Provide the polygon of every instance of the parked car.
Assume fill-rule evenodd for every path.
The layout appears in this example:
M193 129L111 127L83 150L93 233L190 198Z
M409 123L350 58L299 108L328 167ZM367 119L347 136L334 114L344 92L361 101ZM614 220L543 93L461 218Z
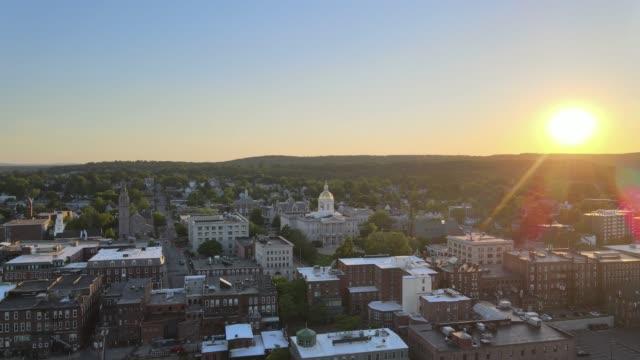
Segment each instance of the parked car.
M586 357L590 356L590 353L583 350L578 350L576 354L578 358L579 357Z

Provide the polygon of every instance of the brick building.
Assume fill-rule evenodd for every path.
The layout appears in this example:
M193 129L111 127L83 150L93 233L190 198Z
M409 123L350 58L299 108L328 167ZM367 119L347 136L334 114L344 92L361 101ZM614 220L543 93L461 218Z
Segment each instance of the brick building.
M633 219L633 213L628 210L613 209L609 210L600 209L595 211L583 214L583 222L587 225L590 232L596 235L598 246L617 244L630 241L632 237Z
M503 299L508 299L514 301L518 298L520 293L524 288L524 284L523 277L505 269L503 265L486 265L482 267L483 271L481 272L478 286L481 300L486 300L497 301Z
M93 249L97 249L97 244L85 244L81 245L61 243L49 243L48 246L21 246L23 255L17 256L3 264L3 279L6 281L15 282L27 280L50 279L56 276L60 268L70 263L85 261L87 256Z
M111 284L103 293L101 297L100 327L108 329L107 342L107 346L122 346L138 344L142 341L141 326L144 320L145 310L145 306L151 296L152 282L148 279L130 279L124 282L119 282Z
M403 311L410 313L417 313L419 305L419 295L424 294L431 291L436 280L437 272L430 267L423 259L413 256L385 256L381 257L347 258L337 259L336 268L341 271L340 280L340 292L344 304L348 304L349 311L356 314L359 309L368 309L368 304L373 300L387 302L391 301L396 302L402 306ZM377 291L370 287L375 287Z
M223 257L216 256L208 259L193 259L193 265L194 273L198 275L205 275L208 277L235 275L247 275L263 274L263 269L256 262L250 259L241 258Z
M482 321L482 325L467 322L457 323L449 323L442 326L428 324L410 325L408 331L408 343L411 360L455 360L496 359L549 360L571 360L576 358L575 339L569 334L542 323L538 327L524 322L498 321Z
M50 219L15 219L17 220L12 220L0 226L0 230L3 234L4 242L15 243L13 242L28 240L45 240L47 235L47 230L50 224Z
M632 283L615 290L607 291L605 296L606 298L605 307L608 313L614 316L616 325L624 327L640 327L640 283Z
M276 289L268 275L254 274L252 275L238 275L216 276L207 278L201 295L194 297L190 295L187 303L190 316L202 320L202 333L210 334L219 332L227 323L249 323L256 329L275 327L279 323L277 297Z
M304 280L306 285L306 298L309 305L313 306L321 303L326 308L329 315L333 316L343 313L342 299L340 289L340 277L342 274L339 270L326 267L315 266L313 267L307 267L297 268L298 276Z
M102 275L106 284L125 281L134 278L152 278L153 288L161 288L166 271L165 262L165 258L162 251L162 247L145 247L141 248L109 249L102 249L87 262L87 272L91 275Z
M436 288L451 288L473 299L480 299L480 280L483 268L479 265L468 263L453 263L446 261L437 261L435 268L438 272L438 279Z
M6 351L11 354L34 357L46 356L52 352L62 352L67 353L74 351L87 344L98 315L99 296L102 286L102 282L100 276L82 275L66 275L50 280L32 280L19 283L0 304L0 339L1 351Z
M452 289L439 289L420 297L420 312L423 317L431 323L439 323L466 320L470 319L471 315L472 300L468 297Z
M524 290L524 294L535 296L537 300L537 304L536 308L540 309L553 308L563 308L570 305L570 288L572 283L574 267L571 259L550 252L534 251L516 251L504 253L504 268L523 277L525 286Z

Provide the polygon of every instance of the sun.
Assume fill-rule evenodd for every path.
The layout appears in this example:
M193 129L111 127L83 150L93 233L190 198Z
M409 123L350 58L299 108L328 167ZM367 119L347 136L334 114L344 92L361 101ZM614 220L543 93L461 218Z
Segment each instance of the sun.
M584 109L578 108L567 108L554 113L549 122L548 127L549 133L558 144L569 146L573 146L580 145L584 143L593 136L596 130L597 121L594 115Z

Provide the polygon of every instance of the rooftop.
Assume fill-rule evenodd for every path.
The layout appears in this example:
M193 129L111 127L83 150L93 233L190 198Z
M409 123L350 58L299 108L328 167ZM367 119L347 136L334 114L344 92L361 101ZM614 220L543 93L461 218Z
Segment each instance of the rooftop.
M348 290L349 293L362 293L373 292L377 292L379 291L377 287L375 286L359 286L355 287L349 287Z
M256 245L269 246L271 245L276 246L289 246L293 247L293 244L282 236L258 236L256 240Z
M341 258L337 260L347 266L366 265L373 265L383 269L390 269L397 268L402 269L412 275L418 276L419 275L430 275L438 273L435 270L431 269L428 263L424 260L415 256L385 256L381 257L372 257L350 258Z
M101 261L106 261L128 259L133 260L156 259L161 259L161 262L164 262L163 252L162 247L159 246L155 247L138 248L116 249L102 249L88 261L91 263Z
M111 297L118 297L118 304L128 304L141 303L146 294L145 288L146 290L151 280L147 278L132 278L125 282L120 282L112 283L105 291L104 295Z
M580 252L580 254L590 259L595 260L602 263L623 262L640 262L640 258L634 256L627 253L613 250L602 250L600 251L584 251Z
M59 250L55 250L55 247L52 247L50 252L39 252L32 254L21 255L4 263L14 265L32 263L52 263L56 260L67 261L67 259L77 254L85 248L95 246L91 244L83 244L85 245L71 246L64 246Z
M632 243L634 244L617 245L613 245L605 246L605 248L612 250L616 250L633 256L640 257L640 244Z
M463 242L479 244L487 244L504 245L513 244L512 240L505 239L497 237L483 233L470 233L463 235L448 235L447 238L449 240L463 241Z
M272 331L265 331L261 332L262 341L265 349L267 350L271 350L279 348L288 348L289 344L282 330L274 330Z
M153 290L148 303L150 305L173 305L186 304L186 296L183 288L179 289L171 289Z
M376 311L385 312L401 311L403 309L401 304L398 303L394 301L373 301L368 304L369 308Z
M228 344L226 340L222 339L215 339L213 340L205 341L202 343L201 350L202 353L207 353L224 352L228 351Z
M464 295L452 289L439 289L420 297L431 303L440 302L454 302L459 301L472 300Z
M513 255L519 258L519 259L529 261L541 263L543 262L547 263L558 262L569 262L570 260L568 258L549 251L539 251L512 251L507 254Z
M318 334L316 338L316 344L311 347L303 347L298 345L296 336L291 337L291 344L296 347L301 358L334 357L345 355L373 353L384 351L407 349L409 348L398 335L389 329L384 328L380 329L364 330L349 332L342 332Z
M194 215L190 216L189 221L193 223L206 223L227 222L248 223L247 219L241 215L236 213L230 214L229 212L224 214L208 215Z
M252 260L240 258L230 257L225 256L221 257L217 256L212 258L206 259L196 259L192 260L193 264L194 270L209 270L231 268L259 268L258 264Z
M260 357L264 356L265 352L265 348L263 344L261 336L257 335L253 337L254 341L251 346L232 349L229 353L229 358L235 358L256 357Z
M469 334L472 338L474 343L481 347L486 346L494 347L537 343L566 340L570 339L570 336L543 323L540 327L534 327L524 322L512 322L508 325L498 325L495 330L490 333L492 336L486 339L491 342L485 346L481 341L482 333L475 327L470 327ZM410 329L436 349L441 352L449 352L460 351L459 347L447 341L445 335L439 329L427 324L420 324L416 325L410 325Z
M626 216L631 214L633 213L629 210L617 209L601 209L586 213L583 215L587 216Z
M225 337L227 341L239 339L253 339L253 334L252 329L250 324L243 323L239 324L234 324L225 326Z
M44 219L37 218L33 219L15 219L10 221L3 224L3 226L23 226L38 225L43 226L48 224L49 223L49 219Z
M339 279L340 271L329 267L313 266L315 267L303 267L297 268L298 273L303 277L305 281L309 282L330 281L338 281Z

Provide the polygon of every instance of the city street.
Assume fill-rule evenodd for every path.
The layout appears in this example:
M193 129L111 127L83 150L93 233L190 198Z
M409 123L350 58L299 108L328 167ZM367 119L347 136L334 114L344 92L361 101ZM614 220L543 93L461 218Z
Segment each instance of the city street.
M178 288L183 286L184 280L184 276L189 274L188 262L184 254L184 249L178 249L175 245L176 234L172 215L168 208L166 195L158 188L155 193L156 210L165 216L167 223L164 230L160 236L159 240L163 247L163 252L166 259L166 270L165 287L172 288Z
M635 360L640 359L640 347L637 340L640 339L640 331L616 328L614 329L596 331L584 330L574 332L576 339L576 346L577 350L583 350L591 355L584 358L586 359L597 360L607 360L611 359L618 360Z

